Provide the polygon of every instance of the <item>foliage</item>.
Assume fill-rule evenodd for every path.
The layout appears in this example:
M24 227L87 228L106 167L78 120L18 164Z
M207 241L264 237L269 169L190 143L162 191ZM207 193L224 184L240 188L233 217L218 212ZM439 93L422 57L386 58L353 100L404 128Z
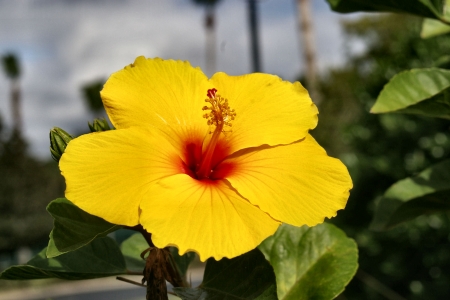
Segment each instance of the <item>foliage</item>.
M398 0L394 1L390 0L376 0L372 1L356 0L327 0L333 10L343 13L362 11L371 12L389 12L408 13L424 17L440 19L445 19L444 0Z
M55 257L64 253L76 250L90 243L95 239L99 237L103 237L112 232L121 228L121 226L109 223L98 217L90 215L71 203L71 202L64 198L60 198L53 201L48 205L47 210L52 216L54 219L54 227L50 234L50 239L46 254L50 258Z
M449 199L450 191L450 174L448 170L450 169L450 160L446 160L426 169L417 175L402 180L397 182L388 189L378 203L377 210L371 225L371 228L375 230L384 230L412 219L422 214L428 214L450 210L450 203Z
M31 279L56 278L72 280L83 279L97 278L115 275L126 274L126 268L125 260L118 247L113 240L107 237L103 237L95 240L88 245L77 250L55 258L50 258L46 257L46 249L44 249L35 257L29 261L26 265L10 267L0 275L0 279L18 280Z
M445 92L450 86L450 71L444 69L432 68L430 69L414 69L400 73L394 76L381 92L375 104L370 111L373 113L385 113L389 112L406 113L410 113L434 117L438 117L446 119L450 119L450 100Z
M39 248L43 246L42 241L48 240L48 234L52 227L52 218L45 212L45 208L48 203L48 199L54 198L63 193L64 189L64 182L59 173L56 163L52 161L42 162L28 155L26 142L18 132L8 133L0 130L0 209L1 213L0 226L0 251L12 251L18 247L39 245Z
M264 258L259 250L255 249L247 253L232 259L223 259L217 262L212 258L208 259L202 284L197 288L175 288L174 290L183 300L210 299L224 299L228 300L249 299L268 300L277 299L276 290L275 275L271 266Z
M275 234L264 241L259 247L273 267L275 272L277 283L278 298L287 300L314 299L333 299L342 292L357 270L357 255L358 251L355 242L347 238L344 232L330 224L322 224L312 228L305 226L300 228L287 225L283 225Z
M388 204L387 198L392 195L390 190L379 200L384 191L399 180L416 174L449 156L450 149L449 121L418 116L440 113L440 117L446 117L445 109L431 109L446 102L447 87L429 92L438 85L428 78L438 78L449 71L442 69L427 69L431 67L447 68L448 64L444 54L450 51L450 37L439 36L425 40L420 39L421 19L403 15L380 15L344 23L347 43L357 40L364 43L365 50L356 55L350 56L344 68L331 70L322 83L325 101L321 110L321 122L315 135L321 143L328 142L325 147L343 159L350 168L355 187L352 191L347 207L333 222L337 224L358 242L360 257L360 270L343 294L347 299L384 299L387 292L410 299L444 299L450 292L449 287L444 283L449 280L450 258L444 251L450 246L447 238L450 227L448 212L429 216L424 215L411 222L402 224L389 232L377 233L367 230L376 210L377 217L389 223L389 220L404 221L419 215L438 211L437 206L424 205L424 199L410 198L417 206L409 204L398 210L398 202ZM398 113L404 112L417 114L396 114L368 115L369 111L377 100L377 105L394 106L393 100L408 104L399 107ZM429 184L435 186L438 178L445 178L445 167L443 174L433 176ZM405 189L395 189L397 195L406 201ZM371 1L371 5L377 5L384 1ZM419 96L418 89L429 94ZM334 131L334 138L325 136ZM420 80L410 78L419 75ZM438 191L429 196L439 195ZM411 186L406 189L413 192ZM388 90L395 91L395 95Z

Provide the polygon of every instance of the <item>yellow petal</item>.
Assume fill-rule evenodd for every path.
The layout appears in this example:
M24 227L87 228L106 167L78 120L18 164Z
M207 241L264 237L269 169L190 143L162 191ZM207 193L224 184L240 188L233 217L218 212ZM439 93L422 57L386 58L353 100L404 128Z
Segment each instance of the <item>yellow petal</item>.
M271 145L288 144L301 139L312 129L317 125L317 108L312 102L307 92L299 82L292 83L282 80L278 77L273 75L257 73L240 76L229 76L224 73L216 73L210 80L221 96L227 99L231 108L235 110L237 115L232 124L232 133L228 134L227 138L234 151L249 147L254 147L266 144Z
M175 175L160 180L148 190L149 195L148 200L141 202L141 223L147 231L152 233L152 240L156 246L160 248L170 245L177 246L181 254L187 251L195 251L200 255L200 259L204 261L209 257L214 257L217 261L223 257L234 257L249 251L257 246L266 238L274 233L278 227L279 223L241 197L224 182L219 180L215 181L198 181L186 175Z
M168 176L182 172L182 164L178 155L179 151L173 147L170 141L157 129L143 129L135 128L122 129L84 135L71 141L65 151L60 161L60 169L66 181L66 197L79 207L87 212L100 217L112 223L133 226L139 224L139 203L148 195L146 191L152 182L164 176Z
M313 226L324 221L325 217L331 218L336 215L337 210L344 209L353 183L345 166L337 159L329 157L311 136L307 135L304 140L286 146L264 147L265 149L253 151L243 151L242 155L231 157L223 162L230 163L235 166L233 171L226 178L237 191L244 197L274 218L283 222L297 226L306 225Z
M202 116L204 112L202 108L205 104L207 90L212 87L207 78L199 68L193 68L188 62L158 59L147 59L143 57L138 57L133 64L111 75L101 92L103 103L113 125L117 128L125 128L133 126L168 124L186 124L201 123L206 127L206 121Z

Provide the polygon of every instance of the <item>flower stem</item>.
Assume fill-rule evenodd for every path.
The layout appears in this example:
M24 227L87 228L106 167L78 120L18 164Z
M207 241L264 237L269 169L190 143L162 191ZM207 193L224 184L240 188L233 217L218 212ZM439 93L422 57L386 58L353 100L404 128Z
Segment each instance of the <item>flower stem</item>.
M168 247L161 249L156 247L151 240L151 233L147 232L141 224L131 227L127 226L124 228L140 232L146 240L150 247L141 253L141 257L147 262L143 272L144 277L142 281L142 286L146 286L147 290L147 299L160 300L167 300L167 293L166 280L170 282L175 287L182 287L186 285L179 272L174 259ZM117 278L120 280L127 281L122 279ZM143 284L147 281L147 285Z
M123 228L139 232L141 233L147 242L150 248L151 247L155 247L151 239L151 233L149 233L144 229L142 225L137 225L132 227L126 226Z

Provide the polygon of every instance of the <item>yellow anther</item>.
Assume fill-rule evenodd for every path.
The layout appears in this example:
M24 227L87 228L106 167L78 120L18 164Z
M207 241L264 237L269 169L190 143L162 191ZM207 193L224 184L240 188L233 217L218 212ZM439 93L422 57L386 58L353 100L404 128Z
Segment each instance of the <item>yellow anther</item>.
M234 109L230 109L228 102L228 99L223 98L217 94L217 89L210 89L207 93L208 99L205 99L205 102L209 102L211 105L211 107L205 106L201 110L210 110L210 114L204 114L203 117L207 119L207 125L214 125L219 128L220 132L231 132L231 130L226 130L223 126L231 127L231 121L235 119L236 113Z

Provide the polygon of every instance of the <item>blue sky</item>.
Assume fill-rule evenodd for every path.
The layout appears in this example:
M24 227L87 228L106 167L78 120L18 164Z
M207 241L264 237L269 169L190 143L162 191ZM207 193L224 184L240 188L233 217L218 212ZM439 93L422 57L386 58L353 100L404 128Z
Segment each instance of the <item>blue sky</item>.
M133 62L136 56L156 57L189 60L192 65L204 68L204 56L205 34L203 26L204 10L187 0L89 0L0 0L0 54L11 52L17 53L22 61L23 75L22 86L25 135L29 142L31 153L42 158L49 158L48 145L48 132L54 125L73 133L77 132L92 119L83 101L80 89L82 85L100 78L106 78L112 73ZM260 22L260 34L263 72L276 74L287 80L294 80L302 72L301 47L297 32L295 0L262 0L258 3ZM223 0L216 9L217 23L217 70L236 75L251 72L250 63L249 35L246 16L246 0ZM313 16L319 64L321 70L344 63L344 47L338 20L345 18L354 18L356 15L340 15L332 12L325 0L311 0L313 4ZM7 125L11 125L8 84L3 72L0 76L0 113Z

